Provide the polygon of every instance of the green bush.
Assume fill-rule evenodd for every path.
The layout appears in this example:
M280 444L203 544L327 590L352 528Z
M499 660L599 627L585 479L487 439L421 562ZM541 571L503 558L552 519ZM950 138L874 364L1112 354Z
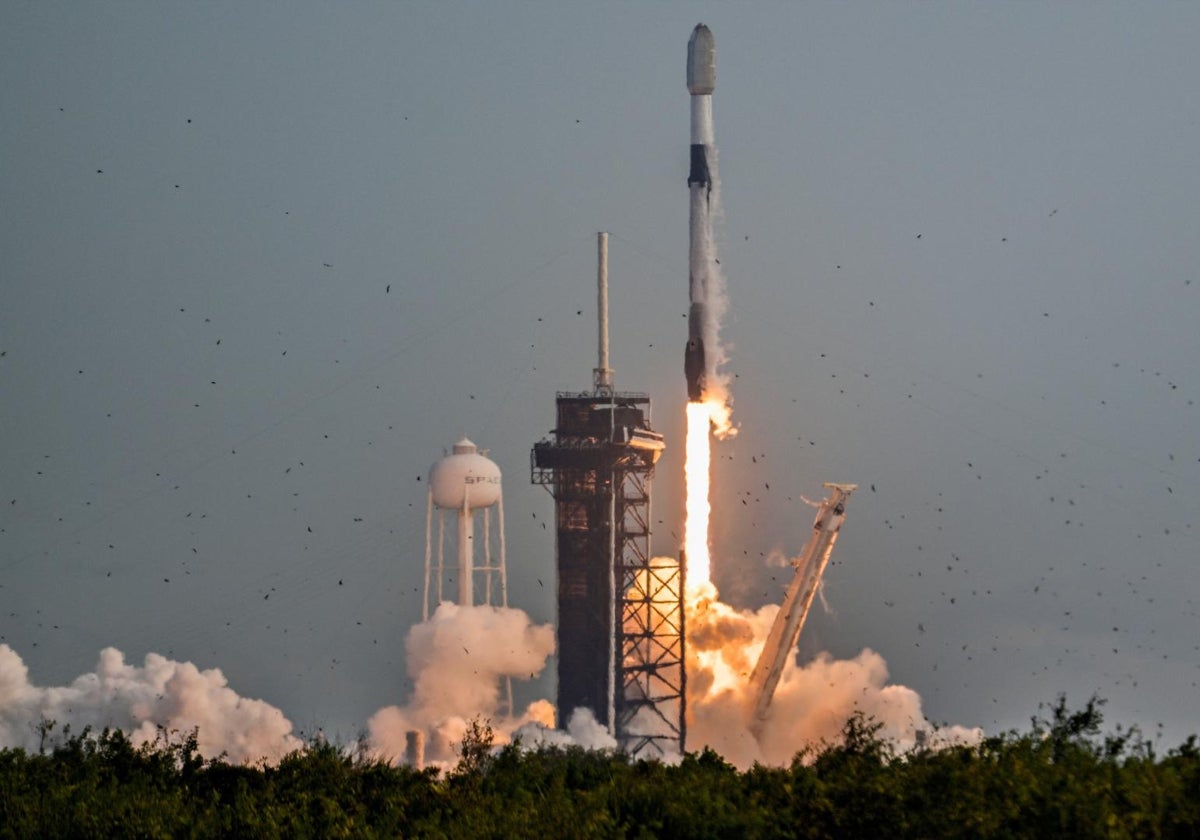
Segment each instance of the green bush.
M0 750L0 837L422 837L451 838L536 836L553 838L726 837L1200 837L1200 753L1195 736L1160 758L1134 729L1101 736L1100 700L1073 712L1060 697L1046 719L1034 718L1029 732L989 737L977 745L896 753L879 737L880 725L860 715L847 720L839 742L798 754L789 767L754 767L742 773L709 749L689 754L675 766L575 748L523 751L517 744L494 749L489 725L477 722L465 737L458 766L446 774L392 766L367 758L363 751L314 742L271 766L234 766L221 758L206 760L197 753L197 733L161 733L156 742L137 748L118 730L53 733L53 722L42 724L42 750L33 754L14 749Z

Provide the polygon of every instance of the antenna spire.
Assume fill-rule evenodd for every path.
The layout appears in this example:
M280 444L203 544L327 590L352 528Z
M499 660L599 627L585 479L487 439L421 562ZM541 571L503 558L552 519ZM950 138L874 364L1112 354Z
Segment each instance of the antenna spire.
M609 366L608 299L608 232L598 232L597 239L598 271L597 275L598 293L598 364L594 371L594 388L597 393L611 393L613 389L613 371Z

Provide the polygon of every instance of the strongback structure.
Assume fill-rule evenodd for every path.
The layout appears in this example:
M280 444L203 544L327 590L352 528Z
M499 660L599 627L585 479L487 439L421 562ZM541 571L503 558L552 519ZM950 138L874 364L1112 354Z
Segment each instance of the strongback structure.
M650 558L651 478L665 441L650 426L650 399L647 394L615 391L608 361L607 310L607 234L599 236L599 359L592 392L560 392L557 396L557 423L551 437L535 444L531 456L531 480L551 491L555 501L558 626L558 711L563 724L575 708L587 708L613 733L622 749L634 755L660 756L683 751L685 738L684 585L682 564L674 559Z
M829 497L819 503L807 502L818 509L810 537L800 554L791 561L795 572L750 678L751 696L755 699L749 726L757 739L761 739L770 706L777 686L787 661L794 657L795 648L823 574L829 560L845 517L845 510L850 496L858 487L853 484L826 483L824 487L831 491Z

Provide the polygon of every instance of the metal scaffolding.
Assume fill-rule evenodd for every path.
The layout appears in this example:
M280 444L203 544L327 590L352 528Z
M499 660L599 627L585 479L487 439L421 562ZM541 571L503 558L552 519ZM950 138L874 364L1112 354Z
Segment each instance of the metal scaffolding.
M659 756L682 751L685 737L683 571L679 561L650 558L650 486L654 466L664 448L663 437L649 427L650 396L638 393L615 393L598 388L594 393L559 393L556 400L558 421L551 438L536 443L531 454L531 481L550 490L556 502L556 563L558 578L558 709L563 718L579 707L588 708L616 737L621 748L634 755Z

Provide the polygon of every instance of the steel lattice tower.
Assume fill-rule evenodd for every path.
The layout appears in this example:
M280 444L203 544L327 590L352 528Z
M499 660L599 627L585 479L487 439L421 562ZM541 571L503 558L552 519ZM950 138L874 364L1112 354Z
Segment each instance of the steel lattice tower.
M683 750L685 704L683 570L678 560L650 557L650 486L655 464L664 447L662 437L649 428L649 395L633 393L558 393L555 437L535 444L531 456L532 483L548 487L556 502L556 563L558 579L558 710L564 717L577 707L588 707L630 754L663 755Z
M531 481L548 489L554 497L558 620L558 708L561 726L576 707L588 708L615 736L621 748L634 755L663 756L684 751L686 700L683 563L676 559L650 557L651 483L654 467L665 446L662 436L650 428L650 397L645 393L614 392L608 360L607 299L607 234L598 235L599 355L592 392L559 392L556 399L557 423L550 437L535 444L531 454Z

